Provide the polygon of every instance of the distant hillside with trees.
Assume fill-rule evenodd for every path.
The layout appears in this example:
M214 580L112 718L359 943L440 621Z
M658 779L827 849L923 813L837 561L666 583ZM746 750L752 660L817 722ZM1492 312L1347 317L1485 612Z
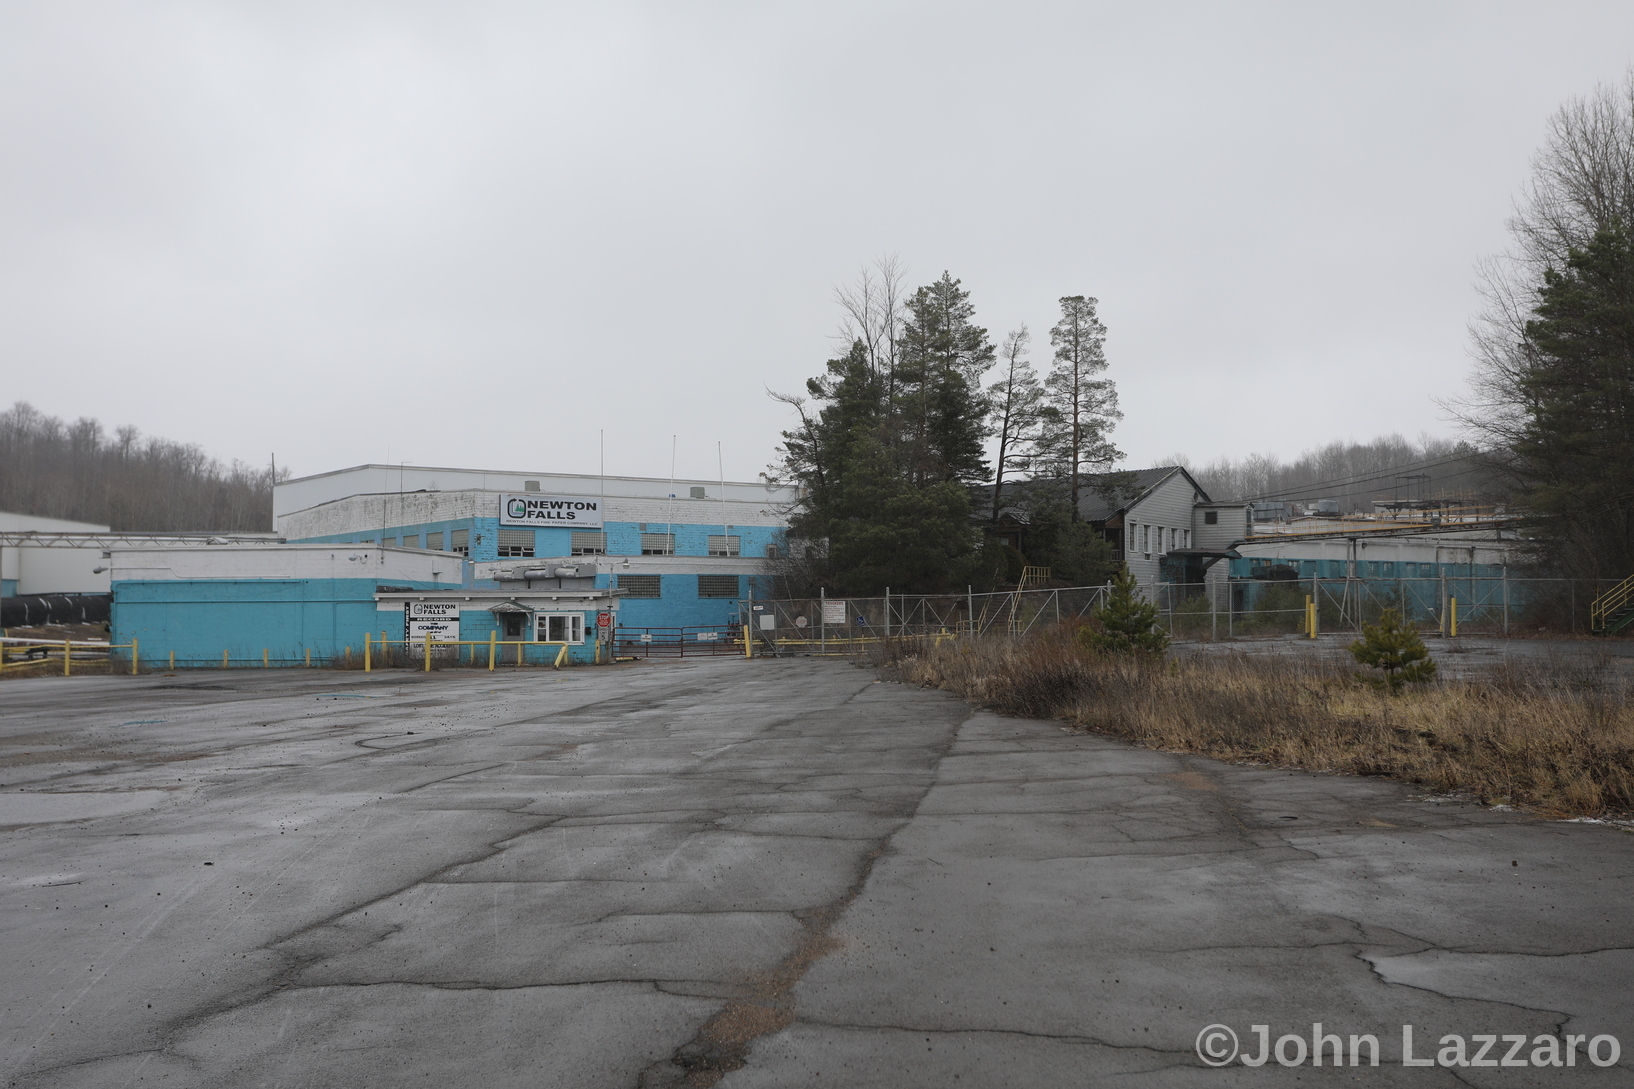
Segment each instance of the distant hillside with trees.
M1472 503L1491 501L1494 481L1491 467L1469 443L1426 436L1415 442L1393 434L1365 442L1335 442L1307 452L1287 463L1272 455L1254 454L1239 459L1223 458L1196 467L1182 454L1173 455L1166 463L1183 465L1215 501L1263 500L1305 503L1334 498L1344 513L1371 510L1374 500L1465 500Z
M99 421L83 417L72 422L45 415L23 401L0 414L0 510L109 525L114 530L145 532L266 532L272 529L272 470L253 467L235 461L225 465L195 445L141 434L135 427L123 426L108 434Z

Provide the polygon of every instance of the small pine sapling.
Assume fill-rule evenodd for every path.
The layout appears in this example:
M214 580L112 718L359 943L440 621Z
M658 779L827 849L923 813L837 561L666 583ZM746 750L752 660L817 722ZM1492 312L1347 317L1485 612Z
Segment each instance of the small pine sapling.
M1140 655L1159 657L1166 651L1170 641L1168 634L1157 626L1158 608L1140 595L1138 584L1125 568L1114 580L1107 600L1092 613L1096 625L1087 625L1079 630L1078 642L1086 648L1105 653Z
M1387 608L1382 612L1378 625L1364 624L1362 637L1350 645L1349 650L1357 662L1383 671L1383 680L1392 692L1399 692L1405 684L1429 682L1435 678L1437 667L1418 632L1401 618L1395 609Z

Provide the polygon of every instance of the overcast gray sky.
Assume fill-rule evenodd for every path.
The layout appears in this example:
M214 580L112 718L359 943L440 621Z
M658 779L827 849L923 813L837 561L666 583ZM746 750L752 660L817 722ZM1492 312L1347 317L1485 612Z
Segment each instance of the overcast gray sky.
M1462 389L1475 259L1507 245L1504 222L1550 114L1566 99L1621 77L1634 55L1634 3L655 3L79 3L0 3L0 405L24 399L51 415L101 417L252 462L277 457L301 475L370 460L594 472L605 428L608 472L666 476L677 434L680 476L714 477L720 441L729 477L750 478L770 460L787 415L763 390L794 390L833 353L833 288L881 253L897 253L916 285L951 270L995 339L1025 320L1043 368L1059 295L1098 296L1126 418L1115 435L1133 468L1179 450L1197 461L1260 450L1287 456L1332 439L1452 431L1433 401Z

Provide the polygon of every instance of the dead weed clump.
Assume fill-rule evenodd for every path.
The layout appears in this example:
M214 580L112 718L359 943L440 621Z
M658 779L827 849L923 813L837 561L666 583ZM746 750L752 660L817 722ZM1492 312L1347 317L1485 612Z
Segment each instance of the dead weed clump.
M1157 749L1185 751L1236 761L1350 774L1381 775L1418 783L1434 792L1470 794L1484 803L1521 806L1551 815L1602 816L1634 813L1634 713L1621 693L1591 686L1564 686L1544 671L1506 670L1480 680L1435 682L1395 696L1340 664L1295 658L1239 655L1152 663L1085 653L1061 637L1047 637L1020 643L897 642L880 654L880 668L904 681L945 689L995 711L1058 719Z

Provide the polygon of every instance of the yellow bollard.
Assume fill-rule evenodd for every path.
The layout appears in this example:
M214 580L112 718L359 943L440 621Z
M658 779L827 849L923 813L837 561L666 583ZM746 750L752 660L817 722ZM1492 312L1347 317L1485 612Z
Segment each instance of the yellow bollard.
M424 671L428 672L431 671L431 642L429 630L424 637Z
M229 656L229 649L224 649L222 657L222 668L224 669L228 668Z
M1455 596L1450 599L1450 609L1449 613L1450 625L1450 637L1456 637L1458 624L1457 607L1457 600Z
M370 672L372 667L372 638L371 633L365 631L364 656L364 672Z
M64 640L64 676L71 676L71 668L70 664L71 656L71 640Z
M169 651L169 670L174 673L175 667L175 653L173 649Z
M139 667L139 642L137 638L133 636L131 647L132 651L131 670L131 675L137 675Z
M515 644L517 651L517 666L519 667L523 665L524 652L524 646L523 642L519 641Z
M351 648L348 644L344 649L344 660L346 667L350 668L351 658Z
M489 671L495 670L497 630L490 631L488 662L488 667Z
M567 643L564 642L561 646L558 654L554 662L554 668L560 668L567 656L569 648Z
M269 652L268 648L263 648L263 668L269 668L270 663L269 660Z
M305 666L310 669L311 659L311 652L310 647L305 649Z

